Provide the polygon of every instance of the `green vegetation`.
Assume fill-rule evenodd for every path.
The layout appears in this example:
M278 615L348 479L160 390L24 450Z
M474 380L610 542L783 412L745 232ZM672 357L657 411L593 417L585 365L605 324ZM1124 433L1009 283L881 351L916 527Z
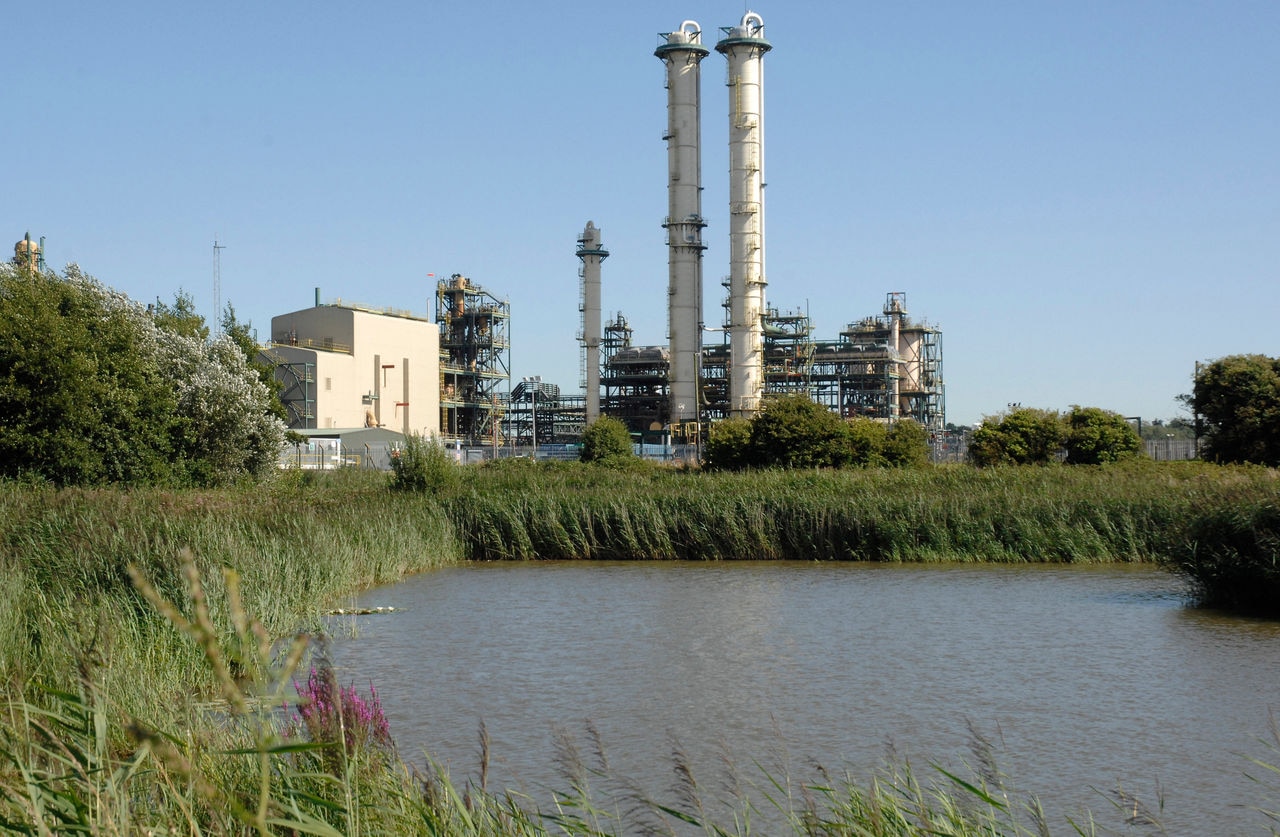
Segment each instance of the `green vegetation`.
M804 396L794 395L770 399L760 414L752 419L732 419L712 425L704 456L704 466L712 470L742 470L746 468L828 468L892 466L908 467L924 464L928 458L928 433L913 421L901 419L890 428L869 419L843 420L826 408Z
M64 486L102 484L208 486L259 478L273 470L283 437L284 425L272 412L275 398L230 337L207 343L202 325L181 293L173 307L154 307L150 312L69 265L63 277L0 263L0 476Z
M197 313L194 298L184 290L179 290L175 295L174 303L169 304L158 298L155 303L148 306L148 313L158 329L203 341L209 339L209 329L203 317Z
M1039 465L1053 462L1066 439L1059 415L1055 412L1031 408L1018 408L1000 418L989 417L973 432L969 446L969 455L972 462L981 467L1000 465Z
M1192 395L1184 399L1203 422L1204 430L1203 458L1217 462L1245 462L1275 466L1280 465L1280 359L1255 354L1228 356L1198 368Z
M924 427L912 420L902 420L895 423L887 430L882 450L884 458L887 464L894 467L923 467L929 463L929 433Z
M584 430L580 461L614 467L630 465L636 459L630 435L625 424L618 419L606 415L598 418Z
M127 568L135 565L166 598L177 601L186 597L177 556L189 548L213 598L221 598L221 569L234 570L243 581L244 606L256 614L272 637L286 636L300 627L317 626L320 609L340 604L345 594L465 557L443 510L426 496L388 492L385 475L341 470L320 481L312 472L293 471L273 487L173 492L154 489L55 489L0 482L0 684L37 683L74 692L78 658L89 648L106 662L100 686L115 704L137 717L165 719L172 695L208 690L198 655L156 620L131 583ZM214 614L225 638L232 627L221 612Z
M745 469L751 465L751 438L752 424L748 419L731 418L714 423L710 426L703 454L703 465L706 469L731 471Z
M393 453L391 460L392 471L391 488L400 491L439 491L447 489L458 482L459 472L457 465L450 453L437 441L415 434L408 437L402 449Z
M803 396L788 396L768 401L759 415L751 419L751 449L750 459L757 467L809 468L842 466L850 461L844 422L830 410Z
M306 637L276 651L272 639L319 627L319 613L356 589L464 558L802 558L828 560L1171 561L1185 572L1216 549L1212 572L1223 578L1276 551L1280 482L1270 469L1137 461L1104 467L802 470L702 473L659 468L618 470L579 464L516 460L451 470L452 480L420 491L390 491L385 474L289 471L268 488L169 492L152 489L54 489L0 481L0 681L7 715L0 727L0 813L6 828L38 833L143 831L176 825L185 833L619 834L692 823L709 833L750 834L747 823L778 820L794 834L1048 834L1033 800L1013 798L988 777L940 774L923 783L904 765L891 765L871 782L821 773L803 778L768 772L740 784L749 791L711 804L687 772L678 798L620 806L602 772L580 765L565 775L566 789L546 804L408 768L389 745L374 693L362 694L336 681L320 659L304 673Z
M1243 481L1210 496L1201 495L1194 498L1185 523L1163 557L1165 564L1194 583L1198 600L1205 605L1273 617L1280 616L1280 506L1274 489L1260 488L1257 483Z
M1121 415L1094 407L1073 406L1065 416L1053 411L1018 407L1002 417L989 417L973 433L969 447L969 455L973 464L983 467L1003 465L1046 465L1062 459L1069 465L1099 465L1138 457L1143 447L1137 431Z
M1133 426L1121 415L1098 408L1073 406L1071 410L1063 419L1066 428L1064 445L1067 465L1099 465L1136 457L1143 451L1142 441Z

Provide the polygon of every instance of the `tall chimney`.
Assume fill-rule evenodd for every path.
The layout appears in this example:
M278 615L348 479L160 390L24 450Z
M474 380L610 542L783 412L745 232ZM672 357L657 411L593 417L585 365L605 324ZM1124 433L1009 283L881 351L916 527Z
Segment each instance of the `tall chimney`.
M584 365L585 421L588 426L600 417L600 348L602 324L601 301L601 264L610 253L601 247L600 230L589 220L578 242L576 254L581 260L580 275L582 282L582 326L581 337Z
M763 362L763 315L765 310L764 209L763 74L763 56L773 47L764 37L764 24L759 14L747 11L738 26L725 28L725 37L716 44L717 51L725 55L728 63L730 142L730 326L729 416L749 419L760 410L764 387Z
M706 226L701 211L700 109L700 62L710 51L701 44L701 28L695 21L685 20L677 31L661 34L663 42L654 52L666 65L666 86L668 93L668 126L665 137L668 145L669 179L669 211L664 223L669 251L669 419L677 422L698 413L702 317L702 229Z

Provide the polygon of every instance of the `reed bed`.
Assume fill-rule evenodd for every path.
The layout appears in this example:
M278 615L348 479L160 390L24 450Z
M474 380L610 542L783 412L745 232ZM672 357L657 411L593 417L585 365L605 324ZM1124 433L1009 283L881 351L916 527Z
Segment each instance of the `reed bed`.
M1170 544L1164 559L1167 565L1192 582L1198 601L1204 605L1271 617L1280 616L1280 505L1273 493L1258 489L1258 485L1245 483L1231 486L1223 492L1193 498L1191 511L1179 530L1179 537Z
M141 490L52 490L0 485L0 653L0 684L18 684L37 681L68 689L79 658L88 648L113 664L104 672L104 687L133 713L163 713L173 696L205 687L198 657L145 606L131 582L126 568L134 565L164 596L181 601L184 594L177 556L189 549L219 600L220 568L230 568L243 577L246 603L272 636L284 636L301 626L318 625L321 611L357 590L462 559L461 546L442 510L425 497L392 502L381 481L364 489L280 486L270 491L173 492ZM232 629L226 613L218 610L214 618L226 633Z
M784 471L737 474L678 473L662 469L612 472L573 467L507 466L473 469L455 489L440 498L471 558L478 560L526 560L542 558L693 560L778 559L884 561L1107 562L1152 561L1169 550L1169 537L1198 506L1218 503L1237 482L1274 500L1277 488L1261 469L1211 472L1201 466L1169 467L1150 463L1108 468L976 469L961 467L922 470Z

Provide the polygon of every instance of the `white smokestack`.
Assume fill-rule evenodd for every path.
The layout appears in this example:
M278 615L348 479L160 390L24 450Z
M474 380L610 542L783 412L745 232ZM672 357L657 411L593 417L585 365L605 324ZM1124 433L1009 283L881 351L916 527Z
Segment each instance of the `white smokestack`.
M654 52L666 64L666 85L668 93L668 126L665 138L668 144L669 176L669 213L664 223L669 251L669 332L670 350L669 399L670 419L676 422L697 414L701 342L703 220L701 209L700 113L700 62L710 51L701 44L701 29L695 21L684 21L678 30L661 36L665 40Z
M763 316L765 305L764 235L763 55L773 47L764 37L764 24L759 14L747 11L738 26L727 29L725 37L716 45L717 51L725 55L728 63L730 142L730 331L729 416L749 419L759 411L764 389L763 360Z

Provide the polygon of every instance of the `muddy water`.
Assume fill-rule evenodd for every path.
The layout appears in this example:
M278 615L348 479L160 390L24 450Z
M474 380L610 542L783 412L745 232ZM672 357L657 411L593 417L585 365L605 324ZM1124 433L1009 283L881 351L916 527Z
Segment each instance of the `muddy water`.
M887 760L909 760L917 776L935 778L931 761L962 770L976 737L985 738L1014 790L1038 793L1048 809L1053 833L1071 833L1064 819L1091 809L1101 825L1121 831L1134 804L1113 807L1117 787L1135 795L1175 834L1266 834L1267 822L1253 806L1280 807L1280 795L1249 781L1250 757L1280 760L1266 745L1269 709L1280 711L1280 625L1191 609L1180 581L1151 568L864 565L806 563L550 563L469 565L419 576L363 595L352 604L396 607L397 614L334 620L335 653L344 681L377 685L402 752L420 761L423 752L448 765L455 779L476 775L481 721L491 737L490 785L522 789L542 804L566 785L555 740L571 739L593 764L594 736L604 744L610 772L670 802L674 750L687 757L711 794L728 783L726 763L746 782L760 778L756 762L776 777L814 778L816 765L865 777Z

